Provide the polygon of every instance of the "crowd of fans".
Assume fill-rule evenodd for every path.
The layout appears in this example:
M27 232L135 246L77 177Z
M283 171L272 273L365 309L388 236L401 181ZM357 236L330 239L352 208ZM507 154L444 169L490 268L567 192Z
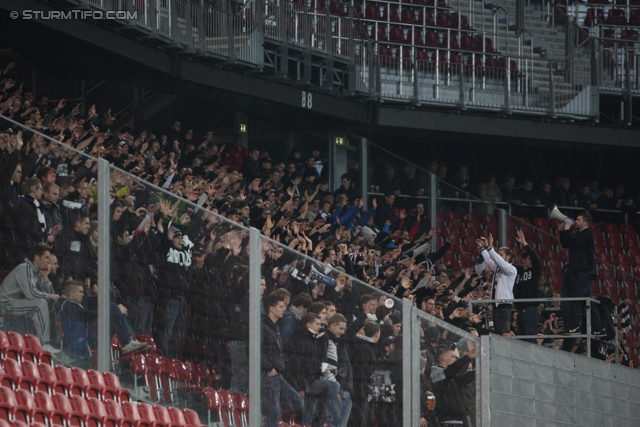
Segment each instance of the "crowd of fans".
M488 203L507 204L512 215L533 218L547 218L550 210L554 205L571 209L589 211L597 222L627 223L635 224L637 217L636 197L621 182L614 185L601 186L597 179L572 185L570 177L558 176L552 182L542 181L536 189L533 179L525 177L517 177L511 173L506 174L500 186L497 176L487 174L481 179L472 176L466 164L460 164L455 175L449 173L447 164L434 159L426 163L424 170L439 178L437 189L440 197L451 199L478 199ZM396 164L382 162L369 171L377 191L383 193L392 192L397 196L404 195L414 197L428 195L430 187L429 174L420 172L414 165L408 164L400 171ZM469 210L469 204L450 201L438 204L444 210L465 212ZM494 206L475 205L474 210L478 213L495 213ZM403 200L400 207L405 208L413 207L410 199Z
M26 315L43 343L58 347L55 319L58 315L65 332L64 352L78 361L89 361L96 336L93 327L98 262L97 199L97 158L103 158L122 171L111 171L110 198L112 328L129 352L147 348L133 334L152 335L165 356L214 364L226 368L222 384L234 391L248 392L248 338L249 240L247 226L255 227L272 240L263 239L260 257L263 280L263 391L268 427L287 410L302 412L305 424L334 425L360 425L397 426L402 418L402 324L397 298L410 298L423 311L475 335L490 334L493 309L485 303L468 312L467 301L490 298L493 270L478 258L476 268L452 272L439 262L457 235L452 232L436 251L430 251L434 234L421 200L402 199L401 209L394 208L397 195L423 195L422 176L409 164L399 180L393 167L386 168L378 183L386 195L366 206L351 174L343 174L340 187L330 192L326 163L318 148L305 155L294 149L286 160L273 160L268 153L236 137L228 144L217 144L212 131L198 137L175 121L163 132L112 129L112 112L99 115L94 104L86 112L62 99L53 106L44 97L37 100L9 77L11 63L2 71L0 114L23 125L3 120L0 136L0 265L11 272L0 287L0 315ZM475 425L474 343L430 322L422 322L422 426L454 419ZM537 205L529 180L517 191L511 176L500 189L488 176L478 188L481 199ZM538 313L537 332L544 334L562 331L556 311ZM465 192L475 187L464 166L452 183ZM550 297L550 285L541 274L535 296ZM524 327L514 319L505 335L523 333ZM446 166L433 162L428 166L442 178L446 178ZM564 205L573 205L573 194L559 189ZM604 200L596 190L588 209ZM20 310L20 300L27 300L28 313ZM584 351L584 346L574 345L572 351ZM593 185L583 194L592 198ZM435 411L427 404L435 396ZM560 201L549 196L543 204ZM155 191L149 182L168 191ZM524 238L516 244L527 248Z

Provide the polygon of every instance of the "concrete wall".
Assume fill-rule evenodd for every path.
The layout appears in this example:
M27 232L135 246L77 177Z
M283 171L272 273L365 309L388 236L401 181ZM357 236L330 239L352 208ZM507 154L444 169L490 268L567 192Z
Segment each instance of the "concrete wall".
M527 427L575 426L592 427L640 427L640 371L561 351L492 335L482 337L481 353L479 368L481 372L478 388L479 417L484 427L522 426Z

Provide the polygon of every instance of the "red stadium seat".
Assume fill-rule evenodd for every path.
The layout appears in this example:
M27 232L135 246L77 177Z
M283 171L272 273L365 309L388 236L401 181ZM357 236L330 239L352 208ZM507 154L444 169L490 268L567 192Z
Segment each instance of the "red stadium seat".
M623 40L630 40L637 41L638 39L638 31L629 29L623 29L621 32L621 37L619 37Z
M629 265L630 263L629 258L625 255L622 253L617 253L615 257L614 262L616 265L620 265L625 264Z
M104 402L105 407L108 415L109 416L117 421L120 427L138 427L136 420L125 415L123 409L119 403L113 400L109 400Z
M401 13L401 20L403 23L410 24L419 24L418 17L416 13L417 12L413 10L408 8L404 8Z
M86 426L84 419L84 415L77 412L74 408L66 395L59 393L55 393L52 397L53 402L55 407L58 412L65 414L65 418L67 422L67 425L74 427Z
M2 353L2 358L10 357L15 360L19 362L22 360L23 349L14 346L9 340L8 336L5 332L0 330L0 349Z
M197 426L201 426L202 424L199 417L197 412L192 409L186 407L183 411L185 419L189 426L190 425ZM248 425L248 422L242 422L244 423L237 427L239 427Z
M478 223L480 222L478 217L477 214L473 213L466 212L462 214L462 218L461 219L466 223L472 223L470 222Z
M48 393L40 391L36 391L34 395L35 405L38 409L46 414L48 420L50 425L55 426L64 426L66 423L66 415L61 411L57 410L50 395Z
M330 7L330 12L332 15L347 16L348 16L348 12L347 5L344 3L339 2L331 1L329 5Z
M630 280L632 277L633 273L630 265L626 264L622 264L616 267L616 276L619 281Z
M64 385L68 394L73 395L84 396L84 391L81 385L75 383L73 375L71 369L65 366L61 365L57 365L54 369L58 383Z
M476 31L470 25L467 16L459 14L460 13L454 13L453 15L452 24L452 28L457 29L469 31Z
M137 404L129 402L122 402L122 411L123 415L127 418L135 421L137 427L155 427L155 416L150 420L144 417L138 412L138 408L144 404ZM153 413L151 410L151 414L153 417Z
M116 388L111 386L107 384L105 379L106 373L104 374L95 370L88 370L86 373L89 379L91 385L94 389L98 391L103 400L115 400L119 402L121 387L119 386ZM116 376L112 374L116 379Z
M79 368L73 367L71 371L75 385L79 387L83 390L83 396L97 398L102 399L104 394L106 391L104 388L104 383L102 380L103 387L93 384L89 378L87 371Z
M16 361L12 359L6 359L2 361L2 366L4 373L2 380L3 385L11 388L15 390L20 389L24 389L32 392L36 389L38 380L34 383L28 378L23 376L23 371L21 365Z
M425 46L432 47L442 47L442 42L438 33L433 31L427 31L425 37Z
M39 371L38 366L34 363L30 361L23 361L21 368L22 368L23 381L29 384L32 391L39 390L47 392L51 390L50 386L45 382L41 380Z
M87 405L91 412L91 416L99 419L101 427L125 427L125 425L119 426L119 420L114 416L109 414L106 407L104 402L95 398L91 397L86 400L82 399L76 395L73 399L74 402L84 401Z
M455 220L461 220L461 219L460 215L456 212L452 212L450 211L444 213L444 217L445 221L449 222L449 223Z
M45 425L49 424L48 420L49 418L46 410L43 410L37 407L36 402L32 393L28 391L24 390L16 390L15 395L19 408L23 408L28 416L32 426L37 423L41 423Z
M469 253L462 253L460 256L460 263L462 268L466 268L473 267L474 263L473 260L473 256Z
M370 30L370 34L369 35L371 39L384 42L388 41L387 33L386 30L385 26L381 25L373 25ZM380 46L380 50L384 49Z
M41 342L37 336L29 334L24 334L24 340L30 352L37 357L37 363L44 363L53 364L52 358L50 353L42 348Z
M401 28L391 28L389 32L389 38L390 42L395 43L404 43L406 42L404 32Z
M618 9L612 8L608 10L608 15L606 20L606 24L615 25L626 25L627 21L625 11L622 9Z
M610 297L617 297L618 295L618 290L617 285L614 280L604 280L604 285L602 288L602 295Z
M215 411L218 419L227 427L230 425L230 421L229 414L226 407L224 408L221 401L220 396L217 390L210 388L203 389L203 394L205 405L208 411Z
M446 48L456 50L460 48L458 41L457 34L452 32L451 34L450 32L448 39L445 36L445 39L449 42L446 44Z
M417 29L409 29L407 35L406 42L410 44L418 46L422 46L425 44L423 39L421 30Z
M27 423L29 422L29 408L23 406L19 404L14 393L14 391L7 387L0 387L0 403L4 405L1 406L6 410L5 405L9 407L10 411L10 416L12 420L20 421Z
M454 254L451 252L446 252L443 257L442 259L444 264L446 265L448 269L452 269L455 258Z
M368 3L365 8L365 15L366 19L377 20L381 20L382 18L382 13L379 6L369 3Z
M613 247L609 246L609 250L614 261L615 263L616 258L624 253L623 249L620 247Z
M388 20L389 22L393 22L395 23L400 22L400 18L397 7L393 7L389 5L387 6L382 6L383 14L383 20L387 20L387 14L388 16Z
M605 22L605 18L603 9L599 8L589 8L587 11L584 22L584 26L590 26L593 24L602 24Z
M452 28L452 22L451 17L448 12L437 12L436 15L436 26L444 28Z
M552 285L553 292L557 293L561 293L562 285L562 276L560 275L554 275L550 276L551 285Z
M636 298L637 295L635 287L634 282L630 280L625 280L621 282L620 291L620 297L625 298Z
M158 423L160 423L166 427L182 427L182 426L172 421L168 408L160 405L153 405L153 412Z
M599 269L598 274L599 279L604 281L605 280L609 279L613 280L614 276L613 271L605 266L603 266L603 267Z
M432 12L428 11L425 11L421 8L418 14L418 24L422 25L426 27L434 27L435 23Z
M118 376L110 372L105 372L103 375L105 384L108 390L114 390L117 395L117 400L120 402L130 401L131 399L129 390L122 387Z

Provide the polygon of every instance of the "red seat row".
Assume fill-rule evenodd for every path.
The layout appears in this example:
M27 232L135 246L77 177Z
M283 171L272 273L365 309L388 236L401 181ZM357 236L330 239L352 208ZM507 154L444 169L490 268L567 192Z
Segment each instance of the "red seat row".
M169 408L159 405L150 405L142 403L107 401L103 401L93 397L71 396L56 392L52 396L39 390L34 393L23 390L14 391L6 387L0 387L0 419L15 425L22 423L29 425L36 425L40 423L49 427L66 426L77 427L151 427L155 426L176 427L198 427L202 425L196 412L190 409Z
M43 349L39 338L33 335L29 334L22 335L16 332L8 332L0 331L0 348L1 356L4 360L9 357L19 362L26 360L31 360L32 362L39 363L43 362L51 365L52 361L51 354Z

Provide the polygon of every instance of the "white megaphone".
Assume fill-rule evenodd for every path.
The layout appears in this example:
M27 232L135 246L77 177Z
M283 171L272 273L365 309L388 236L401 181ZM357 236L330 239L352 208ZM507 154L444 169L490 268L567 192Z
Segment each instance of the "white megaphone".
M555 219L560 221L564 223L569 220L575 227L575 221L571 218L563 214L557 207L558 206L554 206L550 214L549 219L550 220Z

